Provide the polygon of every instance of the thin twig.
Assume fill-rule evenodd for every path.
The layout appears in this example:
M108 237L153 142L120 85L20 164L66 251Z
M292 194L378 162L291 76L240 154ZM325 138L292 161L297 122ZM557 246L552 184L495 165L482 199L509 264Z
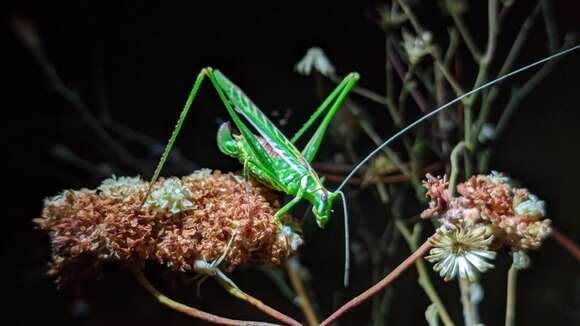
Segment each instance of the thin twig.
M478 323L474 305L471 299L471 286L470 281L466 279L460 278L459 281L461 297L463 308L464 321L466 326L474 326L478 325Z
M458 97L464 94L464 92L458 81L452 75L442 61L434 47L430 47L429 52L434 60L436 66L442 73L455 92ZM424 30L419 23L417 19L411 10L406 3L402 0L396 0L403 10L409 19L416 33L421 37L424 35Z
M352 88L352 92L362 96L370 100L382 105L385 105L385 101L386 101L385 97L375 92L361 86L355 86ZM341 80L338 76L330 75L329 76L325 76L327 77L333 82L337 84L338 84L342 81Z
M282 313L267 305L260 300L246 293L237 287L233 286L221 277L214 277L215 280L226 290L232 295L237 298L246 302L254 306L263 312L272 317L276 319L289 325L296 326L301 326L302 324L290 317Z
M498 137L506 128L512 116L520 106L522 100L526 98L538 85L553 69L558 60L554 60L547 63L530 78L525 84L520 87L515 87L512 89L512 93L504 111L500 117L496 127L495 137ZM574 44L574 39L568 37L561 49L565 49Z
M458 178L459 170L458 165L459 155L466 150L465 141L460 141L454 148L451 153L450 159L451 163L451 168L449 186L448 188L451 192L451 196L455 196L456 192L456 186Z
M541 4L539 1L536 6L523 23L503 64L497 76L503 75L509 71L513 65L517 57L523 48L523 46L528 38L532 26L533 26L541 8ZM493 104L499 93L499 87L492 87L484 99L477 122L474 127L474 134L478 135L483 125L487 120Z
M405 182L411 180L411 177L401 174L392 175L378 176L373 178L371 182L383 184ZM443 166L443 162L436 162L426 166L419 171L423 173L430 173L435 172L441 170ZM334 174L323 171L318 173L328 179L326 180L337 182L344 180L345 176L341 175ZM351 177L347 183L353 185L360 185L367 181L363 178L357 177Z
M516 305L516 301L517 277L518 269L512 264L508 272L507 287L506 307L505 326L513 326L515 322Z
M468 49L476 62L480 63L482 56L481 52L478 48L471 34L468 29L465 25L463 20L459 13L451 8L454 4L449 4L449 0L447 1L448 5L449 11L454 22Z
M302 283L301 277L298 273L299 266L297 261L294 260L297 258L292 258L288 260L286 266L291 285L296 293L299 305L307 321L310 326L315 326L319 324L318 319Z
M395 70L401 81L404 81L407 73L401 62L397 56L393 52L395 51L389 51L387 57L388 61L392 66ZM410 91L412 97L419 108L423 112L428 112L429 108L424 98L417 88L412 88ZM387 47L391 49L390 43Z
M174 310L181 312L185 314L211 323L223 325L232 325L255 326L266 326L279 325L265 322L250 321L236 320L222 317L208 313L186 305L175 301L166 296L156 289L146 278L140 269L136 267L132 267L131 270L136 279L143 288L157 299L161 303Z
M431 301L436 307L440 318L444 325L449 326L453 326L454 324L449 315L445 307L431 281L423 260L419 259L414 262L419 276L419 283ZM395 223L396 227L405 239L411 251L417 250L417 242L415 237L413 237L405 223L400 220L396 220Z
M418 259L422 257L431 247L430 239L428 239L412 254L380 281L365 291L342 306L320 324L322 326L328 325L338 319L344 314L378 293L386 287L408 268Z
M580 247L571 239L556 229L552 227L552 235L555 240L571 255L579 262L580 262Z

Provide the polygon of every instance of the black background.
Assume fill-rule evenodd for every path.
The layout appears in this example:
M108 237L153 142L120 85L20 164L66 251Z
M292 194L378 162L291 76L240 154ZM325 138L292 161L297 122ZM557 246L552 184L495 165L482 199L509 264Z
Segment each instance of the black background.
M158 1L73 1L37 3L22 0L8 9L3 23L2 72L5 80L2 99L2 142L4 166L1 263L3 271L3 318L17 325L32 325L42 322L65 325L177 325L198 323L158 305L125 273L114 266L106 271L104 280L89 282L79 291L59 291L44 274L49 257L48 236L34 229L30 219L39 216L43 199L67 188L95 187L99 182L83 171L51 155L52 145L62 142L90 160L101 163L111 159L109 152L80 121L69 104L53 91L29 51L20 44L11 29L11 18L24 16L37 26L46 54L70 88L76 89L95 112L107 104L116 120L163 141L168 136L196 73L207 64L219 68L244 89L265 112L292 110L287 132L295 130L318 102L311 79L297 75L291 69L309 46L317 45L325 49L342 74L356 70L362 75L361 84L380 93L384 88L384 34L371 20L377 1L328 2L324 1L260 2L254 4L215 2L181 4ZM579 52L566 56L523 105L502 140L492 162L492 168L510 173L548 202L549 214L557 228L578 241L580 233L579 210L580 167L578 86ZM579 265L551 239L541 250L532 254L533 268L520 274L518 320L520 325L569 325L579 322ZM178 142L180 150L200 166L230 170L240 169L235 161L224 158L215 145L217 121L228 117L209 87L204 87ZM315 293L324 316L331 312L333 289L341 287L341 221L332 221L328 231L312 232L301 259L313 272ZM397 281L389 324L423 324L427 300L417 285L414 270ZM229 297L211 281L204 285L202 302L194 301L193 288L168 291L202 309L230 317L264 319L261 314ZM240 286L264 301L295 317L301 312L279 294L272 283L254 269L232 274ZM485 276L486 298L480 310L487 325L503 323L506 259L498 261L497 270ZM560 31L579 30L579 4L574 1L554 1ZM500 36L499 52L504 54L530 6L521 0ZM529 46L518 61L520 65L546 56L544 30L536 28ZM458 293L455 284L445 285L433 277L456 321L461 319ZM483 42L486 34L485 8L475 7L467 17L477 39ZM353 270L353 287L343 293L343 302L371 284L363 268ZM371 321L369 303L344 317L344 325L359 325ZM444 25L429 7L417 14L436 31ZM89 309L81 315L73 314L83 301ZM376 124L380 127L386 115L378 113ZM385 127L380 133L385 137L394 131Z

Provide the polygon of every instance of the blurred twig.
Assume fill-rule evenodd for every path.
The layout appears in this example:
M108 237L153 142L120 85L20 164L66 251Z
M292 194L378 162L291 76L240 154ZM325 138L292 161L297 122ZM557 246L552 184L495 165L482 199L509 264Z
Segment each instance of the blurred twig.
M209 322L222 325L265 326L271 326L276 324L262 322L238 320L230 319L208 313L186 305L175 301L166 296L157 290L146 278L140 269L132 266L131 271L136 279L143 288L152 295L162 304L172 309L193 317Z
M507 286L506 307L505 326L513 326L515 323L516 303L516 299L517 279L518 268L512 263L509 269L508 273Z
M315 326L319 324L318 319L302 283L301 278L299 274L299 268L300 268L298 260L295 258L290 258L287 263L286 267L290 281L296 293L297 297L298 303L307 321L310 326Z
M320 324L322 326L329 325L347 312L381 291L390 284L418 259L422 257L431 247L431 243L428 239L413 253L379 282L374 285L342 306Z
M445 307L431 281L423 260L419 259L414 262L419 276L419 283L431 301L436 307L440 318L444 325L449 326L453 326L454 324L449 315ZM414 251L418 249L417 242L417 237L420 232L415 232L411 233L406 225L401 220L395 220L396 226L405 239L411 251Z
M560 245L562 247L579 262L580 262L580 247L571 239L556 229L552 227L552 235L553 237Z

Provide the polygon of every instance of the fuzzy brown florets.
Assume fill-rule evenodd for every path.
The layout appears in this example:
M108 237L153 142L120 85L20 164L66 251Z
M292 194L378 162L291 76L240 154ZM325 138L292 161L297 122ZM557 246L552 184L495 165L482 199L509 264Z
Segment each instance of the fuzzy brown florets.
M98 266L107 261L140 261L151 260L164 264L174 270L192 271L194 260L213 261L224 253L230 239L234 239L221 266L231 270L239 265L248 263L265 264L281 264L301 245L301 238L287 226L275 224L273 216L279 205L270 191L259 184L247 181L237 175L203 170L186 177L161 180L156 183L144 206L140 207L147 193L148 183L138 178L113 178L105 180L97 190L64 191L61 195L46 200L42 216L34 221L51 236L53 259L49 273L58 276L57 281L63 284L70 276L69 269L78 275L88 271L98 271ZM88 268L84 271L74 270L81 266Z
M424 218L437 216L442 224L451 227L480 226L486 226L489 235L493 235L496 245L507 245L514 251L520 250L537 249L541 243L551 232L549 219L545 219L545 204L525 188L516 188L511 186L508 178L496 172L489 175L475 175L465 182L457 185L458 197L450 197L447 181L428 175L424 184L427 189L427 196L431 199L429 208L420 215Z

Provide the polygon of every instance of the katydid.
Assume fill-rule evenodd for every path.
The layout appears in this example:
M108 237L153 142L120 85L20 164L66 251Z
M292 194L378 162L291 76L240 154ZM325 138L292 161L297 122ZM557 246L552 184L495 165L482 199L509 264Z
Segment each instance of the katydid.
M344 285L348 285L349 253L348 226L346 204L344 196L340 191L333 192L326 189L310 164L317 152L327 129L335 113L359 78L357 73L350 73L322 103L299 131L289 141L282 133L258 108L244 93L240 88L233 83L218 70L207 67L199 73L164 152L152 178L149 191L156 180L168 156L202 82L206 76L210 79L240 134L234 135L227 122L221 125L217 134L218 148L225 154L239 159L244 167L244 174L249 173L266 185L274 189L295 196L275 213L274 217L278 223L285 213L302 199L306 200L312 204L312 211L319 226L324 227L329 219L333 202L339 194L343 202L345 222L345 270ZM294 144L314 123L325 110L328 110L320 124L302 151L298 150ZM241 119L241 114L260 135L255 135Z

